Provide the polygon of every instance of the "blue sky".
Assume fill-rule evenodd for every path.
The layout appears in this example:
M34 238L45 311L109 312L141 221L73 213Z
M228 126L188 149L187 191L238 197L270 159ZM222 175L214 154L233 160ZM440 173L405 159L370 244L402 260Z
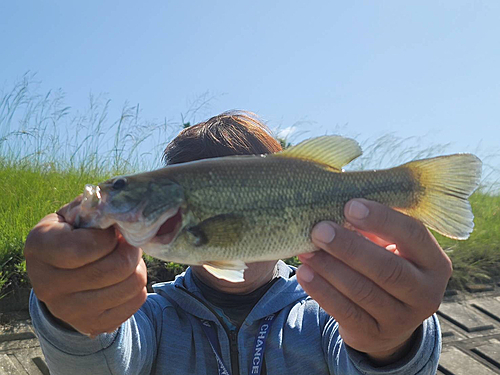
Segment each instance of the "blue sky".
M66 103L76 109L87 105L89 93L105 93L117 112L125 102L140 103L143 118L179 120L180 116L199 95L208 91L214 98L195 120L202 120L225 110L237 108L254 111L269 123L270 128L291 129L294 141L326 133L339 133L364 139L371 139L390 132L402 137L418 136L422 146L449 143L448 152L478 152L485 155L500 152L500 2L459 0L406 2L398 1L218 1L85 1L18 1L0 2L0 86L9 86L28 71L36 72L44 90L61 88L66 94Z

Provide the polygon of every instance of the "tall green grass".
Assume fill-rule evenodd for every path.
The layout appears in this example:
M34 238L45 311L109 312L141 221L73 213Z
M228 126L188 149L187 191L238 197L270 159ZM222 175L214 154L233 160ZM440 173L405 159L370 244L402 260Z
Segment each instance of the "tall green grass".
M146 121L141 118L139 106L124 106L117 113L116 119L111 119L112 106L110 101L103 98L90 97L88 107L81 111L74 110L64 104L64 94L60 92L50 92L40 95L33 76L25 76L22 80L0 95L0 185L2 189L0 196L0 299L9 289L28 285L22 253L24 241L31 228L45 215L56 210L82 192L85 184L96 183L115 175L157 168L160 164L161 152L171 137L194 121L200 105L205 105L210 98L206 95L192 105L179 122L167 121ZM483 187L470 198L476 219L476 228L469 241L454 241L437 235L438 240L447 251L454 262L455 271L451 285L459 288L471 281L488 281L500 277L500 196L493 193L499 186L490 178ZM391 134L375 140L361 142L366 153L348 169L377 168L399 164L412 159L446 153L446 146L417 147L413 139L399 139ZM166 264L171 272L177 272L183 268L176 264ZM494 167L487 170L488 176L496 176ZM281 139L283 145L289 145L289 140ZM159 268L157 262L151 262L153 267Z

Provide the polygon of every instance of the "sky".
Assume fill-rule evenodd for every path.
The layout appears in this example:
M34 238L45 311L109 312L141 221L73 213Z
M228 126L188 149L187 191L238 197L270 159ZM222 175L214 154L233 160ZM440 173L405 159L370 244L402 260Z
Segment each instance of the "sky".
M0 1L0 88L10 86L28 72L36 73L42 90L61 89L66 93L65 102L73 108L85 108L90 94L103 94L111 100L113 110L118 111L125 103L140 104L143 118L175 121L204 94L211 99L193 119L199 121L229 109L251 110L262 117L272 129L278 128L294 142L318 135L336 133L368 140L390 133L400 137L417 137L420 146L450 143L447 152L475 152L485 156L500 152L500 2L463 0L406 2L398 1L244 1L84 1ZM491 158L489 162L500 165L500 158Z

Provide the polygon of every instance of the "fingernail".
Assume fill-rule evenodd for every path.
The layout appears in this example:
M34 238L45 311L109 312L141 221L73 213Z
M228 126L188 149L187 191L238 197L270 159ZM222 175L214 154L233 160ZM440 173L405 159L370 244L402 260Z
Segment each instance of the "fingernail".
M349 204L348 211L348 215L352 218L357 219L359 220L364 219L368 216L369 212L368 208L363 204L358 201L351 201Z
M318 224L313 228L312 235L315 239L323 243L329 243L334 239L335 235L335 231L333 227L330 223L326 222L321 222Z
M311 268L306 265L302 265L298 268L297 272L297 276L298 274L299 278L306 282L310 282L312 281L314 277L314 273Z
M307 253L299 254L299 261L300 259L300 258L309 259L311 259L315 254L315 252L311 252Z

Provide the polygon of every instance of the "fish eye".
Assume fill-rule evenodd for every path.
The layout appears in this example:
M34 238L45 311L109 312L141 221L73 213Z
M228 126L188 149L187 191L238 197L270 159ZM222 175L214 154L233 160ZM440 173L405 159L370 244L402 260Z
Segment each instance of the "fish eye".
M127 184L127 180L125 178L121 177L116 179L115 179L112 185L112 189L115 190L119 190L123 189L126 185Z

